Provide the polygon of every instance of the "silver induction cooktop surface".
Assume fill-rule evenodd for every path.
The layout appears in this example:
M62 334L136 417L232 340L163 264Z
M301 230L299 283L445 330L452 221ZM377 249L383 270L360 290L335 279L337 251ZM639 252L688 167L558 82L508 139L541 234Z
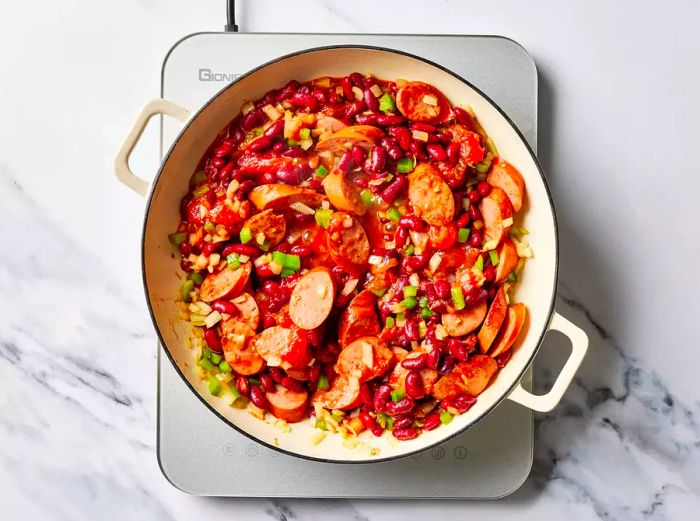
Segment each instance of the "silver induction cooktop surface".
M176 487L192 494L239 497L493 498L504 496L516 490L529 474L533 456L533 416L531 411L507 400L473 428L449 441L425 452L395 461L374 464L344 465L314 462L281 454L256 443L223 423L195 397L174 369L163 350L159 346L158 411L158 459L165 477ZM518 127L535 151L537 144L537 73L533 61L521 46L507 38L488 36L382 35L234 33L200 33L186 37L173 47L164 61L162 77L162 96L193 111L239 74L281 55L313 47L340 44L359 44L381 46L416 54L441 64L473 83L498 104ZM175 122L165 119L161 123L161 155L180 130ZM525 376L527 387L532 383L529 370Z

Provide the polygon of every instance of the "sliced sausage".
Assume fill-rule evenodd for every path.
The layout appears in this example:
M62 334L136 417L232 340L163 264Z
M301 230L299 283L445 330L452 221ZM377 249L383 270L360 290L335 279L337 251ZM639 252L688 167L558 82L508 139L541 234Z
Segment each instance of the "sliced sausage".
M285 352L291 344L293 335L293 330L279 326L274 326L264 330L256 336L253 342L253 346L259 355L266 361L269 366L276 367L281 367L283 362L283 356Z
M480 355L475 355L465 362L459 364L449 373L440 378L434 386L431 393L435 399L442 400L452 398L460 394L465 393L474 396L479 395L488 385L498 369L498 365L494 359L488 356Z
M322 115L318 117L316 124L316 128L325 132L330 132L332 133L338 131L348 126L344 122L331 116Z
M408 177L409 186L408 190L409 200L414 209L415 213L429 224L436 226L445 225L453 219L455 211L454 198L449 186L441 178L433 166L428 163L420 163Z
M360 188L347 176L338 170L334 170L324 178L322 184L325 192L331 204L339 210L346 211L358 216L362 215L367 211L367 207L362 200L360 194Z
M252 341L255 336L255 331L245 323L235 318L229 318L221 323L221 341L225 359L233 370L237 373L244 376L255 374L261 371L265 367L265 362L252 345Z
M273 247L278 245L284 239L286 231L286 222L284 216L276 213L272 209L268 209L254 215L249 218L244 222L243 226L247 227L251 230L253 238L257 239L258 234L263 234L269 247Z
M340 409L338 410L352 409L360 405L361 401L360 394L360 382L358 378L348 377L340 375L334 379L329 389L325 391L316 391L312 398L312 402L321 406L327 409Z
M519 336L527 316L527 309L525 305L521 303L516 303L508 308L507 314L501 329L493 343L493 348L489 355L494 358L500 355L510 349Z
M451 140L459 145L459 150L457 162L453 164L448 161L439 162L437 165L441 175L451 188L456 188L461 187L466 179L467 166L473 166L482 161L485 156L485 149L480 135L470 130L466 127L460 124L452 124L442 129L443 133L449 136Z
M248 262L243 264L235 270L225 267L220 271L207 275L201 285L199 295L201 300L208 302L231 297L236 295L242 291L248 281L251 271L251 264Z
M449 335L453 337L459 337L467 334L477 329L482 324L487 313L487 306L485 300L476 305L453 313L444 313L442 316L442 323Z
M242 173L258 175L268 173L275 173L280 170L293 165L295 159L287 157L275 155L276 156L245 153L238 160L238 168Z
M345 310L341 313L338 325L338 341L342 348L361 337L379 335L381 329L376 309L377 300L374 294L368 290L363 290L351 301Z
M275 392L265 394L269 407L269 411L276 417L289 423L296 423L301 421L306 417L306 413L308 398L308 393L305 391L295 391L287 389L281 385L277 385Z
M415 81L408 83L397 92L396 99L398 110L407 118L414 121L439 124L447 121L452 117L452 113L449 103L444 95L436 88L429 84Z
M458 268L467 269L473 267L481 250L468 246L455 246L445 251L442 256L441 261L434 275L443 275L454 274Z
M347 271L354 272L364 272L370 255L370 244L364 229L358 220L347 212L335 212L332 217L328 229L328 247L332 260Z
M237 319L246 323L252 330L257 330L259 324L260 314L258 305L254 297L249 292L244 292L232 299L231 301L237 309L238 311Z
M271 208L280 209L287 208L291 203L300 202L311 207L317 207L327 198L313 190L279 183L277 184L267 184L258 186L251 191L248 196L251 203L259 210L265 210Z
M499 158L493 162L487 178L488 183L503 190L509 198L515 212L518 212L522 206L525 194L525 183L523 177L517 169L503 159Z
M484 228L487 241L495 241L499 243L508 231L511 225L504 226L503 220L513 217L513 206L504 191L497 187L492 187L490 193L480 201L479 207L484 221Z
M336 372L340 375L359 378L361 383L382 375L387 371L394 361L394 353L388 348L384 342L375 337L366 337L356 340L342 350L338 358L335 368Z
M291 320L300 328L310 330L317 328L326 320L332 309L335 297L334 281L330 269L323 267L317 267L305 273L295 286L290 299L289 312Z
M317 143L315 148L317 152L322 152L326 151L330 152L334 155L339 155L346 150L350 150L353 146L358 145L367 148L376 143L384 136L384 132L379 128L367 125L353 125L341 129L326 138L321 140Z
M497 335L506 316L508 307L503 287L500 287L491 305L482 326L479 331L478 336L481 352L486 353L489 349Z
M500 245L497 251L499 258L499 262L496 268L496 275L495 282L498 283L502 282L513 271L520 259L518 255L516 246L514 244L507 236Z
M421 350L409 352L404 357L394 349L395 355L398 361L388 379L388 385L394 389L403 389L405 386L405 379L410 370L403 367L400 362L403 360L417 357L426 352ZM420 374L424 389L430 393L435 383L438 379L439 375L438 371L426 367L420 370Z

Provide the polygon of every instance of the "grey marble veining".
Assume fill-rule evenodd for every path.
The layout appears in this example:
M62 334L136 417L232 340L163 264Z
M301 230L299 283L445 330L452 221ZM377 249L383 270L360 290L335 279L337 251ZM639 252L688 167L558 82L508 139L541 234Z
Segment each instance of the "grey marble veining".
M290 10L271 0L244 2L240 24L243 30L493 33L513 37L532 53L541 73L540 157L548 173L557 206L562 247L558 310L586 329L591 339L590 355L559 408L537 419L535 464L530 480L515 494L496 502L304 501L226 500L185 496L162 479L155 456L155 337L143 302L138 261L142 200L117 185L111 176L110 159L141 102L158 92L158 73L163 54L175 39L189 32L219 28L224 22L221 2L126 2L108 9L101 3L47 3L42 10L27 2L6 7L0 34L0 95L6 113L0 119L0 291L0 491L0 519L118 520L215 518L277 520L476 518L482 519L681 520L696 518L700 505L700 393L697 388L698 344L696 309L698 245L696 199L700 184L694 153L698 136L700 63L699 6L690 0L676 2L671 10L649 2L475 2L359 1L351 4L298 0ZM565 340L552 333L536 367L536 384L545 389L566 349ZM142 172L156 167L145 155L135 161Z

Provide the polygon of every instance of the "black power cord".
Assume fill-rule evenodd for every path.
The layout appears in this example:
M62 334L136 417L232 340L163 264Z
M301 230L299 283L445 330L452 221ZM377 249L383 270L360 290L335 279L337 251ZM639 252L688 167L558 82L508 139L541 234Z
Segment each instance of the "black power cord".
M238 32L238 26L235 22L235 0L227 0L227 23L225 26L225 32Z

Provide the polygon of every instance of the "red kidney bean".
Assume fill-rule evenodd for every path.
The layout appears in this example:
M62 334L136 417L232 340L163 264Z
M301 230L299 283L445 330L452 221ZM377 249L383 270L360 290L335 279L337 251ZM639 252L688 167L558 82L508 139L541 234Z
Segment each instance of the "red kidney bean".
M417 437L420 433L419 429L411 427L412 428L397 429L393 429L392 433L395 438L403 441L413 439Z
M393 427L394 430L399 430L408 428L412 426L414 421L413 417L409 416L402 416L398 417L394 420Z
M429 368L435 370L440 366L441 358L441 354L440 349L434 349L428 354L426 362Z
M408 229L413 231L420 232L425 230L426 224L421 218L414 214L408 214L400 218L398 222L399 227Z
M353 83L349 77L343 77L340 82L343 90L344 96L349 100L354 99L354 94L352 90Z
M393 160L397 160L401 159L404 155L402 150L397 141L392 137L385 137L380 141L380 145L386 150L388 156Z
M470 203L474 204L478 203L481 199L481 197L478 191L477 190L473 190L468 193L467 197L470 202Z
M220 313L224 313L230 315L236 315L238 312L238 308L232 303L228 301L222 300L218 300L210 304L212 308Z
M293 166L289 165L278 170L276 176L277 174L277 180L280 182L295 186L302 182L299 170Z
M258 256L261 252L258 247L247 244L235 244L231 245L230 249L232 253L236 253L240 255L245 255L251 257Z
M286 375L282 380L281 385L286 388L290 390L300 392L304 391L304 387L300 382L293 378Z
M446 355L443 360L438 371L441 375L443 375L451 371L455 367L456 363L456 358L451 355Z
M294 80L290 80L279 92L276 97L277 101L282 101L288 98L299 89L300 85L298 81Z
M479 303L484 300L488 297L488 291L483 288L477 288L473 288L469 291L467 291L464 295L465 304L468 306L473 306Z
M472 204L471 206L470 204L469 212L470 216L473 221L480 220L482 219L482 215L477 205Z
M219 335L215 328L206 328L204 334L204 338L206 343L212 351L220 353L222 352L222 347Z
M229 137L227 141L230 141L232 145L236 145L242 142L245 138L245 134L241 128L237 127L230 130Z
M435 161L444 161L447 157L446 151L440 144L436 143L426 145L426 150L430 158Z
M390 204L399 196L401 192L407 184L406 176L401 175L397 175L393 181L385 188L383 190L381 194L382 199L387 203Z
M402 126L395 126L388 129L390 135L394 137L397 141L400 147L405 151L409 151L412 138L410 130L406 127Z
M430 134L429 133L427 143L430 144L438 144L439 142L439 140L436 135Z
M418 370L426 367L428 358L428 354L423 353L416 357L406 358L401 361L401 366L407 369L412 370Z
M443 279L439 279L434 282L433 286L436 296L441 299L446 299L450 296L451 288L450 283Z
M364 77L358 72L354 72L349 75L349 78L354 86L356 86L360 88L364 88Z
M470 223L471 222L471 218L470 214L467 212L463 214L457 219L456 224L458 228L463 228L467 227Z
M399 227L395 233L394 240L396 248L399 249L403 247L406 243L409 233L407 229Z
M481 232L477 229L473 229L470 234L468 240L468 244L473 247L480 247L483 241L483 237Z
M216 250L217 246L215 243L205 242L204 243L201 249L203 255L208 256L209 256Z
M477 399L476 397L466 394L461 394L453 398L452 402L455 409L462 413L466 412L468 410L476 403Z
M271 124L263 133L263 135L269 138L274 138L279 136L283 134L285 123L284 119L279 119Z
M438 141L444 145L449 145L451 141L451 140L450 136L445 133L438 130L435 135L435 136L438 140Z
M319 105L318 101L315 97L308 93L298 91L288 98L288 100L292 105L296 107L308 109L309 112L313 112L317 110Z
M385 412L391 416L399 416L409 414L412 410L415 404L414 400L406 395L405 397L400 400L396 402L388 401L385 406Z
M375 419L366 411L362 411L359 415L359 418L363 425L366 429L373 432L378 426Z
M462 341L456 338L450 338L447 342L448 348L451 355L461 362L466 361L468 357L468 353Z
M390 396L392 389L387 385L380 385L376 390L374 394L373 403L374 410L377 412L385 412Z
M411 152L415 155L417 159L422 160L427 160L427 156L425 152L423 143L415 140L410 142L410 148Z
M181 243L178 248L182 255L186 257L192 252L192 248L188 241L184 241L186 242Z
M449 166L454 167L457 163L460 156L460 148L461 148L460 144L456 142L452 142L447 146L446 151L447 158Z
M311 92L311 94L322 106L328 102L328 92L324 89L320 87L314 87Z
M379 103L378 99L370 89L371 88L364 88L363 99L368 108L374 112L379 112Z
M465 110L459 107L453 106L452 110L458 123L462 124L470 130L474 130L474 121L471 115Z
M354 145L351 150L353 163L356 165L361 165L365 161L367 154L366 150L362 147L358 145Z
M420 337L420 332L417 320L409 319L405 321L404 330L404 334L409 341L418 341Z
M273 327L278 324L277 323L275 317L271 315L266 315L263 319L263 325L265 329L272 327Z
M263 174L262 174L260 178L261 178L261 184L270 184L275 182L276 180L276 174L272 172L267 172Z
M338 162L337 167L344 175L347 175L353 166L353 156L351 151L346 151L343 155Z
M273 138L268 136L263 135L251 142L248 148L251 152L262 152L268 149L272 146L273 142Z
M262 292L269 296L274 296L280 292L280 287L278 283L270 280L266 280L262 285Z
M239 375L236 380L236 389L244 396L249 396L250 390L250 385L247 377Z
M381 126L392 127L400 125L404 122L404 118L398 115L382 114L378 114L376 120L377 124Z
M280 369L276 367L269 367L268 370L269 373L274 382L281 384L284 377L285 376L281 369Z
M377 125L377 120L378 114L372 113L363 113L355 115L355 120L356 124L361 125L369 125L373 126Z
M224 158L216 157L211 160L211 162L213 167L217 168L217 169L222 167L226 164L226 160Z
M303 149L296 147L292 147L285 150L282 154L282 156L292 158L302 158L306 157L306 153Z
M219 157L220 158L229 156L234 146L230 143L223 143L215 150L214 155L215 157Z
M308 257L313 255L313 251L311 247L306 245L295 245L290 248L290 253L296 255L300 257Z
M367 383L363 383L360 388L360 396L362 403L372 408L373 402L373 398L372 391L370 387Z
M242 118L241 122L241 126L244 130L249 131L260 125L264 122L264 113L259 109L254 109L249 112L244 116Z
M311 366L306 368L305 373L306 371L306 376L311 385L315 385L319 379L321 370L321 364L316 363Z
M255 267L256 273L258 277L263 278L270 278L275 276L275 275L271 270L268 264L262 264L260 265Z
M275 382L269 374L261 374L259 378L260 380L262 389L267 393L274 393L276 389Z
M355 116L364 110L366 106L363 100L358 100L346 106L344 113L344 118L349 119Z
M425 396L425 392L421 376L419 372L415 370L411 370L407 375L405 381L405 385L406 395L416 400L423 398Z
M479 193L482 197L484 197L488 196L491 190L491 186L488 182L484 181L482 181L477 184L476 188Z
M422 429L423 428L424 431L428 431L432 430L436 428L440 425L441 421L439 412L435 411L428 414L424 420Z
M370 150L367 168L370 172L374 172L377 173L382 172L386 163L386 151L382 146L373 145Z
M435 133L438 129L436 127L427 123L419 122L413 122L410 126L411 130L425 132L431 134Z
M268 406L267 400L261 388L257 386L250 386L250 392L249 390L250 398L251 402L260 409L267 410Z
M490 265L483 269L483 275L487 281L492 281L495 279L496 275L496 271L494 267Z
M274 144L271 150L276 154L280 154L287 150L288 149L287 145L283 142L282 143L281 141Z

